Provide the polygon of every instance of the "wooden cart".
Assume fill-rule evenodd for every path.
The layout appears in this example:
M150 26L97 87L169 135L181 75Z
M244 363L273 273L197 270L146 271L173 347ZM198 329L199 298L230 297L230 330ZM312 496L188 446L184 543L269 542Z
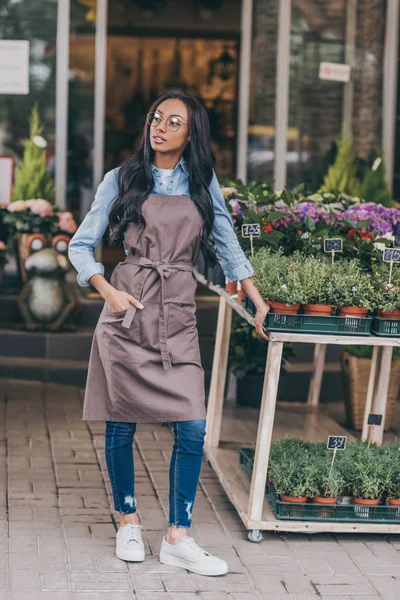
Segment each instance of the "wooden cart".
M201 274L196 273L197 280L220 295L217 329L207 410L207 430L204 449L206 457L217 475L220 482L248 530L248 539L253 542L261 542L263 530L280 530L300 532L354 532L399 533L400 527L395 524L351 522L287 521L277 519L272 512L265 496L265 489L275 412L283 346L283 342L310 343L315 345L313 372L307 404L312 407L318 406L327 345L373 345L374 349L366 401L362 438L382 443L393 346L400 346L400 339L372 336L328 335L289 333L270 333L259 417L252 476L251 482L238 464L238 451L219 447L232 316L233 309L254 326L254 319L236 299L232 297L220 286L210 284ZM371 412L383 415L381 426L368 426L368 416Z

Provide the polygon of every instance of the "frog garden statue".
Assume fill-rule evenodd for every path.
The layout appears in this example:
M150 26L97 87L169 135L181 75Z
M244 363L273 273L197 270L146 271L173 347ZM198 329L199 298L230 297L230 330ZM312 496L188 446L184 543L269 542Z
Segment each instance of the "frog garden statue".
M26 329L46 329L54 331L62 328L72 330L77 329L70 321L79 306L78 300L65 282L65 275L69 267L69 262L67 256L68 240L67 236L58 236L58 239L53 238L52 247L45 247L45 243L38 237L37 243L32 245L35 249L25 261L24 266L29 276L17 298L17 303L23 319Z

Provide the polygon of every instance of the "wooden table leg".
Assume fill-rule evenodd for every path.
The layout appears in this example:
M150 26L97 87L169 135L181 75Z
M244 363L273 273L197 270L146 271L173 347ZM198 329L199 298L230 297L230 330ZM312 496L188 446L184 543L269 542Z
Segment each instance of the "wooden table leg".
M367 393L365 409L364 414L362 434L361 439L365 442L368 438L368 417L371 411L375 388L376 388L376 376L378 371L377 366L380 362L381 358L381 353L382 347L374 346L370 372L369 377Z
M382 349L381 361L380 362L376 388L375 389L372 406L372 413L382 415L382 421L380 425L369 426L368 440L382 445L385 420L387 402L387 398L390 376L392 353L393 349L392 346L384 346Z
M311 379L310 384L307 402L308 405L315 407L319 405L320 394L321 390L322 380L324 370L327 345L325 344L315 344L313 366L313 371Z
M232 306L228 304L225 298L221 296L219 304L218 318L216 336L213 359L211 380L207 408L207 414L206 418L207 422L204 443L211 447L218 447L219 443L223 408L225 383L226 379L228 354L229 350L232 316Z
M268 350L259 419L250 491L248 509L248 515L251 520L261 520L265 491L270 450L277 397L282 355L283 343L269 341Z

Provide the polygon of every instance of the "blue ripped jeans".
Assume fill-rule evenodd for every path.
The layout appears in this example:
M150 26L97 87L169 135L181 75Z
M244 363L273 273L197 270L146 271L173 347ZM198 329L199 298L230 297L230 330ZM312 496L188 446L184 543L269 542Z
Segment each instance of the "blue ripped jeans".
M190 528L192 519L192 512L198 484L202 462L206 419L173 422L174 442L170 464L169 475L169 519L166 524L171 526ZM136 500L134 494L134 477L133 440L136 429L136 423L106 421L105 442L105 455L113 494L115 511L127 514L136 512Z

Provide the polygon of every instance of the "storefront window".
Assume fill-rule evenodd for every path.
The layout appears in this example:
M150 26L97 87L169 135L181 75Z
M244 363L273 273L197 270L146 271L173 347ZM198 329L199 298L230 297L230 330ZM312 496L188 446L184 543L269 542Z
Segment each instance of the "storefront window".
M95 95L94 91L95 71L95 38L96 14L94 8L81 0L71 0L70 23L69 87L68 124L67 181L67 205L79 221L83 218L88 211L93 200L92 188L93 184L93 147Z
M351 100L352 105L350 129L353 136L354 149L361 166L381 142L382 88L385 8L385 3L368 0L358 2L351 21L347 22L348 6L344 0L320 0L313 2L294 1L292 6L290 52L289 117L287 148L287 182L289 186L305 181L314 189L318 188L332 156L336 142L342 134L344 115L344 103L350 100L344 96L346 83L319 79L319 66L321 62L346 63L346 35L354 36L355 42Z
M257 180L273 180L274 176L275 142L275 109L276 75L277 39L279 0L254 0L251 69L250 104L249 113L248 146L248 160L247 177L248 181Z
M341 133L343 104L344 83L319 79L319 66L321 62L343 63L345 50L345 24L346 10L344 1L320 0L316 2L294 3L292 8L290 44L289 114L287 148L287 184L291 186L304 181L308 182L314 188L319 186L319 172L324 170L321 162Z
M25 141L29 134L29 117L34 104L37 103L43 128L43 136L47 142L47 155L50 169L53 174L55 170L54 157L55 125L56 37L57 11L57 3L51 0L21 0L17 2L10 0L6 0L1 3L0 12L0 40L29 40L29 94L0 94L0 154L12 156L17 160L22 157Z

